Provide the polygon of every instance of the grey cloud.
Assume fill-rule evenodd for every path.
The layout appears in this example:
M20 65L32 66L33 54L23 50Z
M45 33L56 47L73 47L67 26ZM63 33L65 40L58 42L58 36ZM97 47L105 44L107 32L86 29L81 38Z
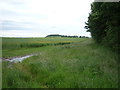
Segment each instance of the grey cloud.
M2 23L2 29L5 30L30 30L30 28L24 26L27 25L22 22L18 22L7 20L3 20Z
M3 16L8 16L6 15L15 16L13 15L17 16L15 15L20 15L20 13L13 11L11 11L4 9L1 10Z
M29 13L23 13L10 10L4 9L2 9L1 12L2 12L2 16L7 17L8 16L15 17L13 16L24 17L22 16L29 17L33 17L38 18L42 20L42 19L46 19L47 17L47 16L43 14Z

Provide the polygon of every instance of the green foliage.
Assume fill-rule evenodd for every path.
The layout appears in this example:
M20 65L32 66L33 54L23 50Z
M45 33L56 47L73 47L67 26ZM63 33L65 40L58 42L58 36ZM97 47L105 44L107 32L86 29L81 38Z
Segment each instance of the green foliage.
M89 13L88 22L85 24L88 25L84 27L87 29L88 29L89 33L90 31L93 38L97 43L101 43L102 44L110 47L115 50L116 50L120 51L117 49L120 49L118 35L120 31L120 29L119 31L120 27L119 24L120 26L119 20L120 22L120 10L119 12L120 8L120 3L109 3L105 2L97 3L99 2L94 2L91 6L91 10L92 10L90 14Z
M3 62L3 88L117 88L118 86L118 79L117 64L116 57L115 53L114 53L107 49L95 43L90 39L82 40L80 39L81 41L65 45L42 47L38 48L28 48L29 52L26 50L27 53L38 51L38 55L28 58L21 63L18 63L12 64L8 62ZM11 53L21 53L20 52L19 48L16 52L15 50L7 54L11 55ZM23 52L20 54L24 53L23 49L21 48ZM5 51L3 52L8 52L9 50Z
M72 36L62 35L56 34L53 34L45 36L48 37L63 37L74 38L78 38L78 36Z

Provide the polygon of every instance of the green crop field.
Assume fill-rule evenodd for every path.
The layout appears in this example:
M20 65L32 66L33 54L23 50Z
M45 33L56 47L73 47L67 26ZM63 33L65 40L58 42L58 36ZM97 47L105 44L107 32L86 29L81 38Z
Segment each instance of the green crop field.
M118 72L117 55L113 52L111 51L107 48L99 45L95 43L94 42L91 38L78 38L52 37L48 37L46 38L2 38L2 46L3 48L2 53L2 57L5 58L15 57L19 56L23 56L36 53L38 55L34 56L33 56L26 59L22 62L20 63L12 63L3 60L2 65L2 84L3 88L117 88L118 86Z

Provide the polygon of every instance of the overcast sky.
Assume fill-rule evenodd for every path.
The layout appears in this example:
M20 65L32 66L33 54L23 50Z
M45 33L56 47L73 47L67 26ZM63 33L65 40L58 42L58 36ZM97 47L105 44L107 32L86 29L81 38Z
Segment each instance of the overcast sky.
M91 3L95 0L1 0L0 3L0 11L2 11L0 15L1 19L0 23L2 26L0 33L1 33L1 36L14 37L43 37L49 34L53 34L70 35L86 36L90 36L90 33L85 31L87 30L85 28L84 30L85 23L88 19L88 16L90 12L90 8Z

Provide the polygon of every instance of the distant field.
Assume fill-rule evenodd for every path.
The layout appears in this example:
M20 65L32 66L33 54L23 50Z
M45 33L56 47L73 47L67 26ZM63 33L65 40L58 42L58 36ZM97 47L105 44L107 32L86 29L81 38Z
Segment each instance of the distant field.
M2 46L3 50L6 49L14 49L18 48L31 47L39 47L47 45L51 45L62 44L67 44L75 42L82 41L86 40L86 38L81 38L83 39L77 38L67 38L63 37L65 38L59 37L49 37L45 38L2 38L2 44L3 48Z
M38 47L51 46L62 45L69 44L74 42L78 42L82 41L81 42L86 40L88 38L80 38L82 39L78 38L70 38L54 37L48 37L46 38L2 38L2 49L3 57L9 57L14 56L23 55L36 52L38 51L39 53L39 49L43 49L44 48L40 48Z
M2 53L3 51L3 57L7 57L22 56L33 53L37 53L39 55L28 58L21 63L14 63L12 64L8 62L3 61L3 78L2 76L3 84L3 88L117 88L118 86L118 74L117 70L118 66L117 61L117 57L115 53L104 47L98 45L94 43L92 39L86 38L63 38L57 37L59 38L3 38L3 48Z

